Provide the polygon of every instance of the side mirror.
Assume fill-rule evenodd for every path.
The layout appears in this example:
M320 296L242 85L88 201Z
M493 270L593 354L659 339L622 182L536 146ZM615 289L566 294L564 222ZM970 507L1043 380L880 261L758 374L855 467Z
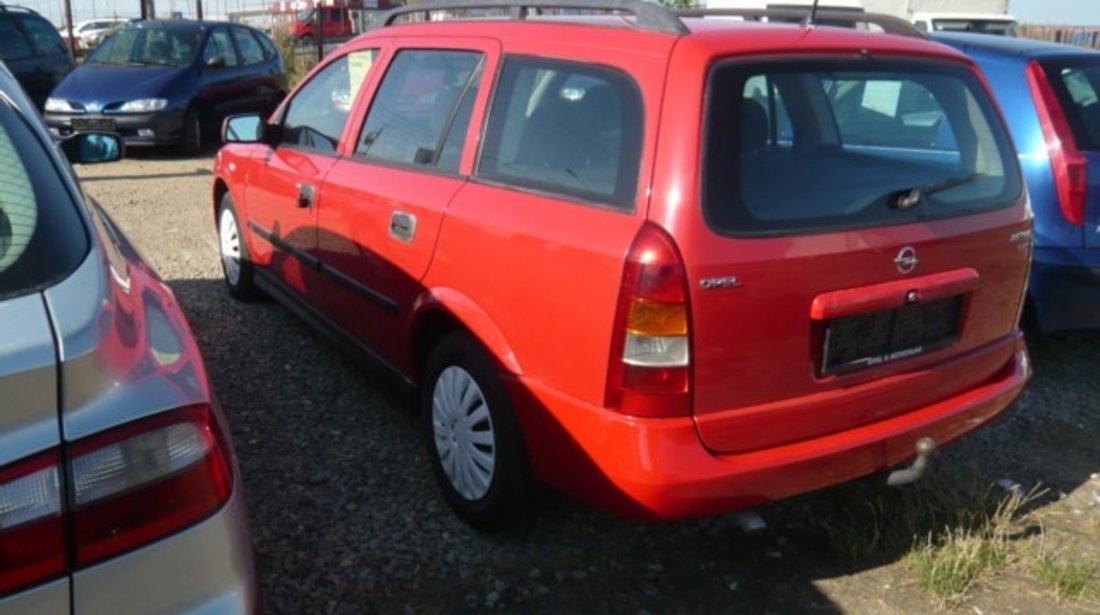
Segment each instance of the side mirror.
M73 134L60 142L61 149L71 163L78 163L89 164L111 162L119 160L124 156L124 145L120 136L113 133L86 132Z
M222 131L222 141L228 143L257 143L265 141L265 122L259 114L241 114L227 117L223 124Z
M221 68L226 66L226 61L225 57L221 55L219 55L209 58L204 61L204 66L208 68Z

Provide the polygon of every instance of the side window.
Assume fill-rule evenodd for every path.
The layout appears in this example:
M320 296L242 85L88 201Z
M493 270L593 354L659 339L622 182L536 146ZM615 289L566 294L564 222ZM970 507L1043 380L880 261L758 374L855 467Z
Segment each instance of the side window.
M272 60L278 57L279 53L271 40L266 35L258 33L254 33L256 37L260 42L263 49L266 60Z
M352 105L376 59L378 51L373 49L349 53L329 63L298 91L290 102L284 117L281 144L311 149L326 153L335 151Z
M219 56L223 58L227 67L233 67L238 65L237 56L231 41L227 29L220 27L213 30L204 48L203 57L204 64L208 63Z
M32 48L20 29L11 18L0 16L0 60L10 60L30 57L32 54Z
M40 18L28 16L21 16L22 23L29 34L35 52L39 54L51 54L64 53L64 44L58 32L51 24Z
M908 148L924 150L957 151L955 134L938 99L925 85L913 80L840 80L822 83L832 103L842 142L846 146Z
M242 28L234 27L231 29L241 55L241 60L244 65L252 65L264 62L264 55L262 49L250 32Z
M466 51L425 50L405 50L398 53L390 65L373 101L360 135L356 154L370 158L406 164L438 165L449 170L456 169L472 105L472 100L468 103L482 58L481 53ZM444 142L450 130L456 139Z
M740 131L743 148L751 150L766 146L788 148L793 146L795 137L790 117L782 95L776 83L766 75L754 75L746 81L743 94L743 102L742 125Z
M506 60L490 112L478 173L482 177L519 186L565 194L586 200L628 209L633 206L637 187L643 130L643 103L637 86L626 74L614 69L571 62L515 57Z

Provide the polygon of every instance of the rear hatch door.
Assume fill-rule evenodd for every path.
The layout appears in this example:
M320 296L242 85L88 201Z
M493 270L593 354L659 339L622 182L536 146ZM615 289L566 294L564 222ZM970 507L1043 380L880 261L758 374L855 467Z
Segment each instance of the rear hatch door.
M954 63L880 59L875 61L839 59L721 62L710 73L704 143L703 208L707 229L698 240L681 241L692 287L695 417L702 441L715 452L738 452L767 447L845 430L939 401L991 377L1009 359L1030 251L1030 229L1015 152L985 88L967 66Z

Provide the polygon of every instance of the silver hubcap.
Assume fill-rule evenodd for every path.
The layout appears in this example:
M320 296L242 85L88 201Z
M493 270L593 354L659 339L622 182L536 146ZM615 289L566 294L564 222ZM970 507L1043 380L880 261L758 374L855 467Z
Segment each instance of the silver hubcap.
M235 218L230 210L226 209L221 213L219 228L221 254L226 278L229 283L234 286L238 283L240 276L240 257L241 253L239 232Z
M492 423L487 403L475 380L466 370L456 366L450 366L443 370L434 385L432 403L432 417L435 446L444 472L457 492L464 498L471 501L483 498L489 490L495 466L495 441Z

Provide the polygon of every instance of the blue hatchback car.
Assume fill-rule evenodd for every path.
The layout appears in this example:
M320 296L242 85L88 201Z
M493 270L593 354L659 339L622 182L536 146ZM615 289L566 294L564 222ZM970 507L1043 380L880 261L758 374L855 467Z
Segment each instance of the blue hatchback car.
M285 72L281 57L271 40L259 30L237 24L177 20L136 22L116 31L56 87L44 105L46 122L62 138L75 131L106 131L120 133L127 146L180 144L186 153L196 153L202 148L204 135L216 133L224 116L239 113L271 113L286 93Z
M1021 39L985 35L936 33L933 38L967 53L983 69L1003 109L1018 150L1035 214L1034 259L1028 299L1029 314L1042 332L1049 332L1100 327L1100 51Z

